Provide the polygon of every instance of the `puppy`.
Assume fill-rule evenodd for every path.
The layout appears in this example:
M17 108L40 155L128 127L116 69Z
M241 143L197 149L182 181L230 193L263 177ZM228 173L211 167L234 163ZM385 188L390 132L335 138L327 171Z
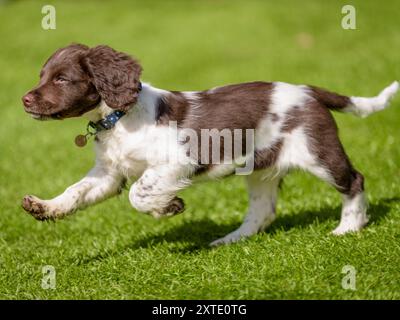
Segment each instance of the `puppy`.
M363 176L351 164L338 137L338 130L329 109L363 117L387 107L390 100L399 89L398 81L393 83L373 98L343 96L313 86L297 85L280 82L253 82L223 86L204 91L179 92L159 89L140 82L142 68L137 60L122 52L118 52L107 46L88 47L80 44L73 44L55 51L41 69L39 84L22 98L26 113L39 120L56 119L85 116L89 121L86 134L76 137L76 144L83 147L93 135L96 154L96 165L84 178L53 199L45 200L29 195L24 197L22 207L38 220L56 220L71 214L77 210L104 200L117 194L126 181L136 181L130 186L129 197L131 205L138 211L149 213L156 217L173 215L184 211L184 203L177 195L178 191L201 179L214 179L236 174L244 175L248 185L249 209L243 224L236 230L211 244L213 245L231 243L265 229L274 221L279 182L293 168L304 169L329 183L342 194L343 205L340 223L333 233L337 235L360 230L367 222Z

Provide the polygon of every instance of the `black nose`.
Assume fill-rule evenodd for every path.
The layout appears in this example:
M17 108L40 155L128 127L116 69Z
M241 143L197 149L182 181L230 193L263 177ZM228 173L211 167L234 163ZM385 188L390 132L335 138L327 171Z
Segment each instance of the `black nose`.
M34 98L33 94L29 93L24 96L23 97L22 99L24 106L28 108L32 106L33 104Z

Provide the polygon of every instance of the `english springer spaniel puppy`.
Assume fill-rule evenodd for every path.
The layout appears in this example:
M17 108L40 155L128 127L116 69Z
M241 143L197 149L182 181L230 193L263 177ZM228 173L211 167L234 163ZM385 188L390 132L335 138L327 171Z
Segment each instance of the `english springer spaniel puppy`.
M80 44L73 44L55 51L41 69L39 84L22 98L25 109L33 118L41 120L86 116L89 121L86 134L77 136L75 142L79 146L84 146L89 138L94 136L97 163L84 178L53 199L43 200L32 195L24 196L22 207L38 220L56 220L71 214L78 210L118 194L127 181L134 181L129 190L129 201L136 210L158 217L174 215L184 210L184 203L176 194L196 180L207 178L214 179L236 174L245 175L249 196L249 209L243 224L236 230L211 244L216 245L234 242L263 230L274 221L279 183L291 168L298 168L308 171L332 185L341 193L343 201L341 220L333 234L339 235L359 230L368 222L362 174L353 167L339 139L337 126L329 110L333 110L363 117L386 108L400 85L396 81L374 97L347 97L314 86L296 85L280 82L252 82L224 86L202 91L179 92L159 89L140 82L141 67L137 60L122 52L118 52L107 46L88 47Z

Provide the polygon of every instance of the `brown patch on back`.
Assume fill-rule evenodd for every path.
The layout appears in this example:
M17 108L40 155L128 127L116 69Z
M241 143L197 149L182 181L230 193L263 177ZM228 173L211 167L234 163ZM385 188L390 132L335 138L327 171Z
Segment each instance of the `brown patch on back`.
M246 151L246 129L250 129L255 130L260 122L267 114L269 107L273 84L266 82L252 82L240 84L230 85L206 91L200 92L196 101L197 108L188 114L187 118L184 122L183 127L188 127L197 131L199 139L199 159L201 159L201 153L200 146L202 142L200 131L202 129L216 129L220 131L224 129L230 130L232 138L232 144L228 147L233 151L233 143L242 143L242 156ZM242 140L234 142L234 129L241 130ZM221 136L220 143L220 159L222 160L224 156L224 140ZM212 142L210 138L209 145L209 159L211 159L212 147ZM203 164L208 168L210 168L210 164ZM207 170L203 168L201 172Z
M240 143L242 143L242 154L246 153L246 129L256 129L260 120L267 116L273 87L273 83L263 82L252 82L250 83L228 85L210 90L192 93L195 97L194 101L186 96L183 92L171 92L163 97L158 104L158 109L156 117L157 121L160 125L168 125L168 121L177 121L180 128L189 128L197 132L198 140L198 159L202 160L201 149L200 147L202 142L201 129L216 129L220 131L225 129L230 131L233 143L229 145L229 149L233 151L234 137L234 129L241 130L242 136ZM198 174L203 173L210 169L211 164L199 162ZM224 139L222 136L219 141L220 145L220 159L223 163L224 151ZM213 141L209 137L209 142L208 157L211 162Z
M197 104L199 107L198 111L193 110L193 114L189 114L183 126L198 129L211 129L215 128L221 130L226 128L231 129L255 129L260 120L266 115L270 102L270 98L273 87L273 83L265 82L252 82L248 83L229 85L198 93L198 97Z

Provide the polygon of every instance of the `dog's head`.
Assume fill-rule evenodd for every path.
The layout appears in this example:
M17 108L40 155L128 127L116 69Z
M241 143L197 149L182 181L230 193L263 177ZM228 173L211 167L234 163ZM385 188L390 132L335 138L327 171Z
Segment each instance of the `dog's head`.
M40 81L37 86L22 97L25 110L35 118L40 120L49 119L61 119L79 116L93 109L103 100L110 107L117 110L127 111L137 100L140 82L141 66L135 59L123 53L118 52L107 46L99 46L92 48L79 44L73 44L67 47L59 49L47 60L40 73Z

